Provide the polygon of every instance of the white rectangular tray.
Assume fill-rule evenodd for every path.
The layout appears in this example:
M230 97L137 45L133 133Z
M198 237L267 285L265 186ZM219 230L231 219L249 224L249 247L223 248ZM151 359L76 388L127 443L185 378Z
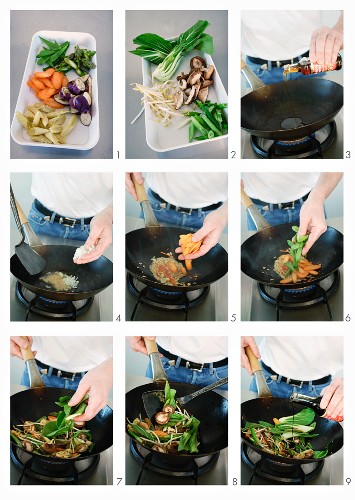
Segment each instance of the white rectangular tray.
M148 146L155 151L160 152L166 152L183 148L192 148L204 145L210 149L215 142L223 141L227 141L228 134L202 141L194 141L190 143L188 139L188 126L179 128L182 122L186 121L186 117L181 117L175 116L171 124L166 127L156 121L153 113L147 104L145 104L145 117L146 139ZM184 57L172 79L173 81L182 71L187 74L190 70L190 59L197 55L204 58L207 64L213 64L215 68L212 78L214 82L209 88L208 100L213 102L224 103L228 103L228 97L225 90L217 69L210 55L197 50L193 50ZM150 87L153 85L152 80L152 74L156 66L148 61L142 59L143 85ZM190 106L183 106L179 111L186 111L194 109ZM228 109L223 110L228 118Z
M28 146L82 150L87 150L93 148L97 143L100 138L97 68L89 70L92 78L92 119L90 126L84 126L79 120L76 126L73 130L67 137L67 143L63 145L58 145L35 142L31 140L26 131L16 119L16 111L24 113L27 106L39 101L27 84L28 79L37 71L41 71L43 67L36 64L36 56L42 48L43 44L38 36L51 41L55 39L59 44L67 41L71 42L66 53L68 55L74 51L74 46L78 45L82 48L86 48L90 50L96 51L96 40L91 34L85 33L54 31L39 31L33 35L19 94L11 127L11 135L14 141L21 145ZM74 70L68 72L66 75L69 81L79 77ZM96 53L92 60L97 65Z

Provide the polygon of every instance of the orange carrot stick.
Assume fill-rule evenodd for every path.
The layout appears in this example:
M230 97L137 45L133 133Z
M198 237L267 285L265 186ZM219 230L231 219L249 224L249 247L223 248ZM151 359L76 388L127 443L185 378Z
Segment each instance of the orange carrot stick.
M62 81L63 73L55 71L52 76L51 79L52 84L55 89L60 89L62 86Z
M56 109L61 109L65 107L65 106L59 103L52 98L48 98L50 99L43 100L44 103L49 106Z
M39 72L34 73L34 77L37 78L48 78L52 76L55 71L55 69L53 68L49 68L45 71Z
M31 78L33 79L31 80L33 84L38 90L42 90L46 88L44 84L39 80L34 77L35 78Z
M50 79L48 78L44 78L42 79L41 80L41 81L45 86L50 88L54 88L54 87Z

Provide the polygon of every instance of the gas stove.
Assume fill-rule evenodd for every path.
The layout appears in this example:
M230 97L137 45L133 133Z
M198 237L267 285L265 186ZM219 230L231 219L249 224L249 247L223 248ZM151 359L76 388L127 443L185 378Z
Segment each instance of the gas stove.
M10 485L30 485L49 484L56 485L65 484L94 485L113 485L113 447L106 450L99 455L73 463L63 462L59 462L55 464L46 462L40 458L34 457L12 445L11 444L10 453L11 460L10 465ZM28 388L13 384L11 386L11 395ZM109 406L112 407L112 401L109 401Z
M241 272L241 317L242 321L324 321L331 320L342 321L344 317L343 312L343 265L335 273L314 285L298 289L287 290L262 285ZM330 226L342 231L342 221L339 217L327 221ZM243 243L254 231L241 236Z
M127 274L126 299L126 320L135 321L227 321L227 308L228 302L227 295L228 279L226 275L209 286L198 290L186 292L167 292L150 287ZM142 219L131 217L126 217L126 230L127 232L144 227L144 223ZM227 236L224 232L220 240L220 244L227 250Z
M336 453L319 462L301 465L292 465L274 461L263 458L259 454L243 443L241 447L241 485L269 485L286 484L299 485L303 484L308 485L343 485L343 447ZM241 402L256 398L256 393L241 389Z
M266 159L274 158L277 159L303 159L307 158L312 159L318 158L329 159L341 159L344 157L343 146L343 111L341 110L333 121L311 135L293 141L273 140L253 136L241 128L241 159L248 159L259 158Z
M113 308L112 295L113 285L111 285L98 294L85 300L71 301L65 301L51 300L37 295L26 288L11 274L10 283L10 321L56 321L60 320L69 321L111 321L113 317ZM43 244L64 244L76 246L81 246L83 242L75 240L62 239L46 236L42 236L41 240ZM14 246L18 243L18 233L17 229L11 228L10 240L12 254ZM103 254L112 261L113 253L112 245Z
M195 459L179 462L173 466L165 461L163 453L160 461L157 457L157 454L152 455L145 449L136 445L134 441L126 434L125 450L126 456L125 462L126 464L126 485L192 485L196 484L201 485L223 485L227 484L227 464L228 454L226 449L207 457L200 457ZM144 377L130 375L126 375L126 392L127 392L140 385L151 383L151 380ZM227 397L227 391L215 391L226 397Z

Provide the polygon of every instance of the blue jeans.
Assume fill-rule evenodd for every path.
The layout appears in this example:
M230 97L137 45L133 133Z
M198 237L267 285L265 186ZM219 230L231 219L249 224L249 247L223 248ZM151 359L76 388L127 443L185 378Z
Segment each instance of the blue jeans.
M56 376L52 375L52 367L49 367L47 375L41 374L43 381L47 387L63 388L67 389L76 390L81 380L84 375L84 373L81 374L81 376L75 376L74 380L66 379ZM27 367L26 367L23 373L21 381L21 385L28 387L30 387L30 383L29 378Z
M261 65L253 63L247 57L246 61L248 65L256 75L258 77L267 85L284 81L283 72L283 68L273 67L269 70L270 69L261 69ZM302 78L317 77L323 77L325 74L325 72L308 75L304 75L300 72L295 73L291 73L287 75L287 80L293 80Z
M264 205L254 204L258 210L261 215L267 220L271 226L275 226L280 224L289 223L299 223L300 212L303 202L301 199L302 203L295 203L295 208L281 209L263 210ZM247 224L248 230L257 230L256 225L247 211Z
M90 229L90 225L85 225L82 218L82 224L77 224L73 227L65 226L53 221L55 213L52 216L50 221L45 220L45 216L37 210L33 202L28 218L29 222L32 228L38 236L45 235L56 237L86 241L89 235Z
M169 365L169 359L163 356L161 360L167 377L169 381L206 386L211 384L223 378L228 376L228 366L224 366L215 368L211 366L208 368L203 368L201 372L193 370L180 366L181 357L175 361L175 366ZM146 371L146 378L153 378L150 362ZM220 390L228 390L228 384L225 384L217 388Z
M167 204L166 208L161 208L161 201L153 195L151 189L148 189L148 197L154 213L158 221L159 222L164 223L171 226L179 226L188 227L197 230L201 228L203 224L205 218L211 211L194 210L191 215L173 210L170 209L170 204ZM140 216L143 217L143 211Z
M286 398L289 399L292 393L296 393L305 395L315 397L319 396L323 388L328 386L331 382L324 384L317 385L305 384L301 387L291 385L279 380L274 380L271 378L272 374L262 366L262 371L265 377L267 383L271 392L274 397ZM253 392L257 392L257 388L255 378L254 376L249 389L249 390Z

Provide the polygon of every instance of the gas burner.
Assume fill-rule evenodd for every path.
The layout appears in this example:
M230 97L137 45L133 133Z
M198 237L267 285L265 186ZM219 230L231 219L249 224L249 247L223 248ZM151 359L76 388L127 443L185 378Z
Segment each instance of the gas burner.
M331 321L333 319L328 300L335 293L338 288L340 280L340 274L339 270L337 270L326 278L314 284L300 288L294 289L287 289L272 287L258 283L258 290L262 298L267 302L276 306L277 321L279 321L280 309L299 309L312 306L319 303L325 303L327 307L329 318Z
M24 477L28 478L32 480L47 484L77 484L82 480L92 475L96 468L100 459L100 455L96 455L79 461L65 461L61 460L55 461L49 461L42 457L32 456L13 444L11 444L10 456L12 461L21 474L18 485L22 483Z
M206 298L210 288L209 286L204 287L197 290L187 291L167 291L148 286L136 279L129 273L127 273L127 285L130 292L137 300L130 319L133 321L135 316L138 305L142 303L151 307L162 310L177 310L182 311L185 315L185 322L187 319L189 310L195 308L201 304Z
M140 484L141 478L144 470L150 471L165 476L179 478L191 478L197 485L197 478L202 475L210 471L215 465L221 452L217 452L205 457L179 457L179 455L166 455L162 453L154 453L142 447L130 438L130 450L134 458L141 468L136 484Z
M249 481L249 485L252 484L254 477L257 476L265 480L278 484L304 484L313 480L319 475L324 465L324 460L319 460L313 463L301 464L288 464L277 461L277 457L270 459L262 456L252 449L243 441L241 449L241 454L242 462L252 474Z
M86 312L93 303L94 297L86 299L74 301L65 300L65 301L52 300L45 297L40 296L29 290L19 282L17 280L16 287L16 295L21 304L27 309L25 321L29 320L30 313L36 314L50 319L61 320L74 320Z
M286 158L323 158L323 154L333 143L336 136L336 125L334 120L319 130L309 136L303 137L296 140L289 141L281 140L273 140L255 136L252 135L250 139L253 150L260 158Z

